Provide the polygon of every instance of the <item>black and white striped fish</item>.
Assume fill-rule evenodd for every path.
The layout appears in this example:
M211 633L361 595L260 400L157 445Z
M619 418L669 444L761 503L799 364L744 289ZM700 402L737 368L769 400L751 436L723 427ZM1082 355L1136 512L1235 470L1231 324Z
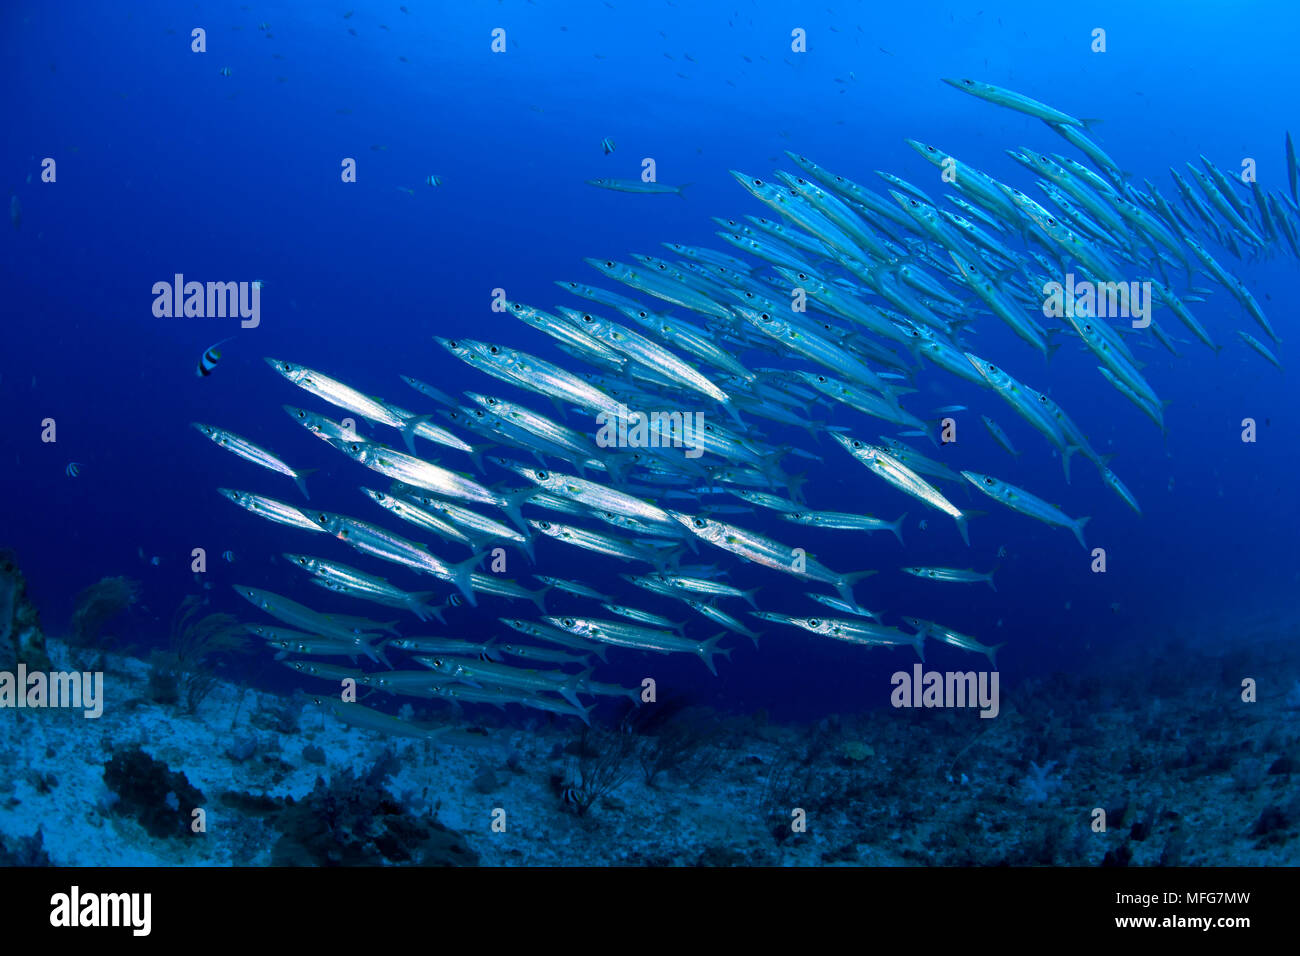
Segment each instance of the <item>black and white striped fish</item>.
M196 367L196 376L201 377L206 377L210 375L222 357L220 347L232 339L228 338L213 345L204 352Z

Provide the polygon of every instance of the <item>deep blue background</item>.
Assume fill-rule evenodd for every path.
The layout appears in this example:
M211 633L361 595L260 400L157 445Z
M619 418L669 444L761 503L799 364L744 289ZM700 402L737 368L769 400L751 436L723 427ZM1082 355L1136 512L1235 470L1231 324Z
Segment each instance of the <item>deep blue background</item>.
M413 3L265 4L8 4L0 17L0 63L8 108L0 128L0 184L23 203L22 229L0 229L4 332L0 353L0 544L16 548L49 631L61 632L77 590L108 573L145 581L143 630L161 629L192 581L188 550L205 546L216 606L243 614L230 582L257 584L354 615L370 607L330 601L270 555L298 549L364 565L342 545L261 522L216 496L223 484L295 500L289 483L217 451L187 425L207 420L266 444L296 466L313 467L313 505L380 520L355 488L374 477L291 424L278 406L288 401L331 412L269 371L262 355L295 360L409 407L432 410L396 377L408 373L452 390L487 384L434 345L432 333L498 339L564 362L540 334L488 310L492 288L543 309L564 300L553 279L599 280L581 258L659 252L663 239L723 248L708 217L767 213L730 178L729 168L769 175L787 147L874 188L882 168L940 194L936 171L902 141L916 137L1023 188L1033 181L1002 149L1070 150L1042 123L959 94L939 78L964 75L1017 89L1078 116L1103 118L1096 137L1127 171L1175 195L1166 169L1205 154L1231 175L1253 156L1265 189L1283 185L1283 131L1295 121L1297 7L1290 3L1097 3L1061 10L1039 3L779 4L775 3ZM970 404L950 463L1002 477L1091 520L1088 543L1108 549L1110 573L1094 576L1072 536L980 501L967 553L949 522L876 481L824 439L807 493L813 507L910 515L905 552L890 536L824 532L806 545L835 570L882 569L857 590L866 606L934 618L990 642L1004 641L1004 680L1079 663L1106 642L1242 641L1238 628L1292 623L1297 583L1294 384L1241 345L1232 329L1258 330L1222 289L1194 310L1225 350L1138 351L1168 410L1169 440L1096 374L1091 356L1069 342L1050 367L985 314L971 346L1059 401L1143 504L1138 518L1077 458L1071 487L1044 442L998 400L929 366L909 409ZM802 716L880 705L888 672L912 654L846 648L773 626L759 655L743 638L717 681L690 659L653 663L707 701ZM178 272L199 280L264 279L261 328L241 332L234 320L153 318L151 285ZM1277 355L1294 362L1294 258L1242 263L1211 250L1246 281L1284 339ZM637 176L642 156L655 157L661 182L691 183L686 200L595 191L585 178ZM898 574L900 564L990 567L1005 544L998 589L927 584ZM736 583L761 586L765 608L811 611L795 579L717 558ZM528 605L485 601L484 615L461 614L447 632L488 634L497 613L530 616ZM541 542L542 573L572 574L580 562L567 546ZM680 606L643 601L602 562L584 562L629 602L676 615ZM979 412L999 420L1024 455L1014 463L985 434ZM198 356L226 335L236 335L211 379L194 376ZM646 659L616 654L604 676L639 679ZM868 437L888 430L839 410L834 418ZM508 30L509 54L489 52L491 28ZM1258 444L1239 441L1244 416L1260 421ZM357 158L359 182L339 182L341 158ZM808 30L808 53L789 52L791 28ZM58 444L41 444L39 421L57 419ZM206 27L208 53L189 52L192 27ZM58 183L41 184L39 162L57 160ZM1108 52L1090 53L1090 31L1107 29ZM1156 320L1179 338L1191 337L1163 311ZM942 648L932 662L978 662ZM393 572L393 582L417 589L420 579ZM788 525L767 528L795 544Z

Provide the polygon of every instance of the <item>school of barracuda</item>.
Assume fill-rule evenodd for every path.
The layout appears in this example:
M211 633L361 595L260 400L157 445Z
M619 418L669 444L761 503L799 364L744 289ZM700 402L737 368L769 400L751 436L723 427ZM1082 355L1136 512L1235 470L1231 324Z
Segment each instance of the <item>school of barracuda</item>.
M733 171L734 177L776 216L715 219L722 242L753 257L665 242L677 259L586 260L620 292L573 280L556 284L596 307L544 310L509 300L504 309L587 369L574 371L503 343L436 337L439 349L485 374L483 390L455 396L403 375L426 409L417 413L286 360L266 359L285 379L336 409L399 433L404 450L359 435L353 422L286 404L289 417L389 484L359 489L369 501L366 517L327 512L242 490L219 489L247 512L301 531L283 557L322 589L445 623L444 610L497 598L501 628L491 639L401 635L391 623L318 612L272 592L238 585L235 591L277 622L247 626L297 672L336 684L350 679L378 694L503 707L511 703L584 720L602 695L639 701L640 690L594 681L592 659L606 661L609 648L698 656L710 671L733 633L759 644L758 621L864 646L910 645L923 660L926 637L996 660L997 649L939 623L899 614L897 626L857 602L852 587L874 570L834 570L789 543L805 527L895 535L902 546L902 521L812 508L792 467L822 456L766 438L768 423L830 434L864 484L878 480L952 520L969 548L968 512L951 501L966 482L1009 510L1071 531L1083 547L1086 522L995 476L953 469L878 429L928 438L936 422L902 406L921 372L957 376L990 391L1059 453L1067 481L1075 453L1094 463L1102 482L1139 515L1139 504L1075 419L1043 392L1046 364L1005 369L998 357L970 352L964 333L977 314L990 313L1046 358L1073 337L1096 356L1099 376L1164 432L1164 405L1129 344L1148 334L1177 356L1165 319L1143 328L1098 317L1084 299L1056 325L1043 323L1045 286L1071 272L1094 284L1148 280L1165 312L1214 352L1225 346L1193 313L1193 305L1225 292L1274 344L1279 339L1256 299L1220 259L1300 254L1295 151L1286 135L1288 190L1268 190L1225 174L1206 158L1171 172L1177 196L1133 184L1074 117L1017 93L971 80L944 80L972 96L1040 119L1088 162L1022 149L1007 152L1034 175L1044 203L925 142L906 143L946 174L944 202L886 172L883 194L790 153L797 172L781 171L771 180ZM724 564L684 565L695 554L759 565L814 586L805 618L760 610L754 593L727 585ZM586 553L626 562L629 593L609 596L581 581L537 573L529 585L489 569L509 548L543 571ZM325 693L314 699L349 722L392 734L449 739L442 731ZM293 479L306 497L303 475L270 452L213 425L195 426L231 453ZM993 583L992 571L907 566L897 570L939 584ZM759 508L791 524L786 542L729 520ZM433 579L428 590L406 591L378 573L384 562ZM640 608L638 592L681 600L680 621ZM592 420L623 419L627 440L602 443ZM842 426L812 420L810 405L847 408ZM1243 328L1234 330L1244 344L1281 369L1271 349ZM980 416L992 436L1011 456L1020 454L994 417ZM498 382L534 394L532 404L490 387ZM357 557L323 541L322 532L349 545ZM637 419L628 409L666 412ZM694 436L684 425L702 413ZM385 669L361 670L363 657Z

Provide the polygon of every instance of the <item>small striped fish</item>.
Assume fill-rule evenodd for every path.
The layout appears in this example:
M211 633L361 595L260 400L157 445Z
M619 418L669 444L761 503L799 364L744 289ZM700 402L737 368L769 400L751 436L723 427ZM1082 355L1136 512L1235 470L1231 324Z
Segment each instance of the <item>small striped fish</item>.
M232 339L228 338L213 345L204 352L196 368L196 376L201 377L206 377L210 375L222 357L220 347Z

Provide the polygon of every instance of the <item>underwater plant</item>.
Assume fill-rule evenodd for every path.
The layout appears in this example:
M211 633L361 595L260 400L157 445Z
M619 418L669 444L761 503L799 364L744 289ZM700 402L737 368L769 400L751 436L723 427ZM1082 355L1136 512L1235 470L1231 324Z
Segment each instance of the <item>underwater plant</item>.
M635 738L629 734L584 728L574 748L578 757L570 768L569 784L561 788L560 794L564 804L580 817L585 817L595 804L605 798L631 775L632 769L629 762L637 747Z
M97 640L104 625L110 620L133 605L139 597L139 582L122 576L106 577L82 590L76 597L71 626L72 642L79 645L89 645Z
M646 786L653 788L660 774L667 771L677 774L687 783L694 784L707 772L717 767L718 759L716 723L708 721L676 701L653 709L638 709L630 711L620 725L623 732L632 736L634 755L643 775Z
M213 660L220 654L246 652L250 645L242 626L233 615L222 613L199 615L206 602L197 596L188 595L181 602L172 618L167 649L157 650L151 655L149 683L151 696L159 703L182 703L186 713L193 714L215 686L217 678L212 669Z

